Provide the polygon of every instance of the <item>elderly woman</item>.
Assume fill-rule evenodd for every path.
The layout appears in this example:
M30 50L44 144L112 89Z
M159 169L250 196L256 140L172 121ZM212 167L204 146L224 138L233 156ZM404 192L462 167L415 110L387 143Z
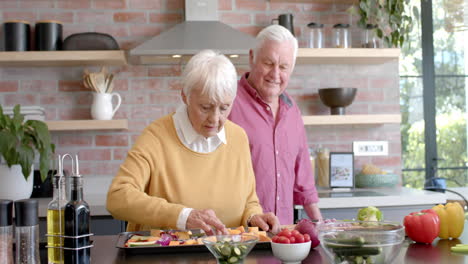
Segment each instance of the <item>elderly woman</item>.
M153 228L202 229L208 233L227 233L226 226L233 227L244 225L257 226L264 230L277 232L279 228L279 221L273 213L263 214L255 189L255 177L253 172L247 135L242 128L227 120L237 91L237 74L234 66L225 56L209 50L198 52L188 63L184 71L182 97L184 104L174 113L157 120L146 127L132 148L111 185L107 197L107 209L115 218L129 221L127 231L147 230Z

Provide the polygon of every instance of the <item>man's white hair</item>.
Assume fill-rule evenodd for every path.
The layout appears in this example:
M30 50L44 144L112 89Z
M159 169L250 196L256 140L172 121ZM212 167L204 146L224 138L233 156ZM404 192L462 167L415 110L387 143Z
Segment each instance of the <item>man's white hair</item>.
M235 97L237 90L237 75L235 67L229 59L221 53L210 50L202 50L192 57L187 64L183 73L183 91L188 100L190 94L194 88L201 88L201 93L209 96L209 98L217 102L221 102L225 96Z
M298 42L297 40L288 29L280 25L270 25L259 32L256 38L255 46L253 50L253 58L255 62L256 56L261 48L262 48L266 41L275 41L280 43L287 42L292 42L294 51L293 66L295 63L297 54L298 46Z

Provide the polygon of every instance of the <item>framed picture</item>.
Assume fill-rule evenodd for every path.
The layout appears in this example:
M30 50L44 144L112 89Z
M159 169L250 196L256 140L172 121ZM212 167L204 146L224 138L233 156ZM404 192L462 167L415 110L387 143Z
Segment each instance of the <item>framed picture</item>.
M354 152L330 152L329 166L330 178L330 188L354 188Z

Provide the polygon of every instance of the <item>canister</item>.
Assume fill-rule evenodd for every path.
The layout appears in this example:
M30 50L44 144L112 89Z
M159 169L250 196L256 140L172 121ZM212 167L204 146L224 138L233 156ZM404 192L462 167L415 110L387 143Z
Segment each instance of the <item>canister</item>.
M16 264L40 264L39 245L39 231L38 208L38 201L34 199L25 199L23 200L18 200L14 202L15 212L15 219L16 255Z
M41 51L47 51L62 50L62 29L63 27L61 21L49 20L45 20L41 21L38 21L35 26L35 46L36 50Z
M2 263L9 264L14 264L13 249L13 216L12 218L13 200L0 200L0 259Z
M307 25L308 29L309 36L308 47L311 48L323 48L323 30L324 24L312 22Z
M350 48L351 46L349 42L350 40L350 36L349 29L350 25L348 24L335 24L333 27L333 47L338 48Z
M3 30L4 36L4 51L27 51L31 50L30 41L30 25L28 21L18 20L5 21Z
M361 35L361 47L364 48L379 48L380 46L380 41L375 32L375 30L377 27L377 25L369 24L367 24L365 29L362 30Z

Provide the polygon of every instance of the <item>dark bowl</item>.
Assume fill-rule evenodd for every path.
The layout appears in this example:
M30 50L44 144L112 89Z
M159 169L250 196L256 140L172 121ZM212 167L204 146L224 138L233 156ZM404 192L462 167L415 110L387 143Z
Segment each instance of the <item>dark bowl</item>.
M319 90L319 95L322 102L327 106L331 108L331 115L345 115L345 107L350 105L353 101L355 97L357 90L356 88L324 88Z

